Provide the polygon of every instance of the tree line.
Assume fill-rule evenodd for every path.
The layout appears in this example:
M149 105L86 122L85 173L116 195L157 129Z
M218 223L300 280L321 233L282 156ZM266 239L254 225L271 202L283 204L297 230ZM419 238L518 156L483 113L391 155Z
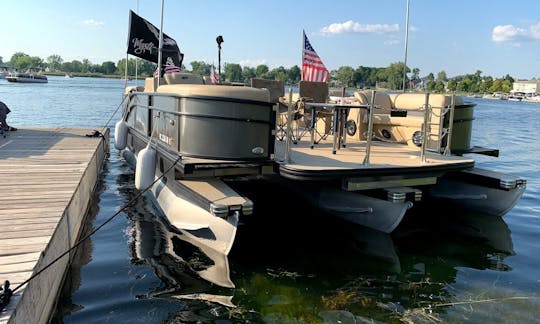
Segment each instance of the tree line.
M420 70L416 68L411 69L402 62L395 62L386 67L368 67L360 66L355 68L348 66L342 66L337 69L330 71L330 85L335 86L341 86L357 88L384 88L394 90L403 90L404 83L407 89L417 89L441 93L447 91L478 93L511 92L514 80L509 74L499 78L494 78L490 76L482 76L482 71L478 70L474 73L448 78L445 71L441 71L435 76L432 72L420 78ZM151 76L156 69L156 64L148 61L134 58L122 59L115 63L111 61L106 61L100 64L93 64L87 59L65 62L60 55L52 54L44 60L39 57L18 52L13 54L9 62L4 63L0 55L0 65L6 65L18 71L24 71L31 69L43 71L50 73L66 73L82 75L93 75L124 76L127 68L128 75ZM249 84L252 78L258 78L280 80L288 84L297 84L301 77L301 69L296 65L288 69L282 66L270 70L268 66L264 64L253 67L241 66L235 63L224 63L223 70L220 76L221 80ZM191 61L191 73L206 76L210 75L212 65L202 61ZM404 68L406 72L406 79L403 83ZM190 71L183 64L182 70Z

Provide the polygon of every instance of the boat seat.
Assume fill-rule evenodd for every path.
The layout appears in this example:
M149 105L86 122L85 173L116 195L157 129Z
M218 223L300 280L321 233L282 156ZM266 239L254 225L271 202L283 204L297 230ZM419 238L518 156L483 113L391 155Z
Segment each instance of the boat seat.
M373 119L373 123L376 125L402 126L420 128L423 123L424 119L424 115L422 112L417 114L412 113L408 113L406 117L394 117L389 114L374 114ZM367 116L364 116L364 122L367 123Z
M200 76L195 74L183 72L169 72L171 73L166 73L164 74L164 78L167 84L171 85L172 84L204 84L203 78Z
M267 88L270 93L270 102L278 103L280 98L284 96L284 81L253 78L251 80L251 87L256 88Z
M390 97L387 93L381 92L376 92L375 97L375 107L374 114L390 114L393 107L392 101ZM371 91L363 91L359 92L354 93L355 98L359 101L360 104L365 105L369 105L371 102L371 98L372 94Z
M145 80L144 91L147 92L155 92L158 86L158 78L156 77L146 77ZM159 85L161 85L165 84L165 80L166 79L162 78L160 79L159 80Z
M222 85L218 86L213 86L201 84L166 84L158 87L156 92L163 93L173 93L185 96L202 96L215 97L232 98L246 100L250 100L266 102L270 102L270 92L266 89L259 89L247 87L229 86Z
M311 119L315 117L315 132L318 138L315 138L315 143L317 143L321 140L326 139L328 135L332 132L333 118L333 111L318 111L315 116L311 116L311 111L304 109L304 103L308 102L321 103L327 103L329 98L329 90L327 82L320 82L306 81L302 80L299 84L298 117L303 117L301 123L299 119L297 122L296 135L299 140L305 134L310 132Z
M405 94L394 94L390 95L391 101L392 99L392 104L395 109L408 110L419 110L424 106L425 102L426 95L422 93L414 94L416 93L407 93ZM428 103L432 107L447 107L451 105L452 98L450 95L438 94L430 94ZM464 104L463 98L460 96L455 96L455 105L459 106Z

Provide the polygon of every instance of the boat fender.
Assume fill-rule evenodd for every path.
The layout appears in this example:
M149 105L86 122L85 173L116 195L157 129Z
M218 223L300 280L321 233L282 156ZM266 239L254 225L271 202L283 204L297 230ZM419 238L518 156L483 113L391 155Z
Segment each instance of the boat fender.
M142 190L146 189L151 186L154 181L155 176L156 160L156 150L150 147L146 147L139 152L137 156L137 159L135 175L135 185L137 189Z
M115 147L116 149L121 151L125 148L127 144L127 140L128 126L126 122L122 120L119 120L115 125Z

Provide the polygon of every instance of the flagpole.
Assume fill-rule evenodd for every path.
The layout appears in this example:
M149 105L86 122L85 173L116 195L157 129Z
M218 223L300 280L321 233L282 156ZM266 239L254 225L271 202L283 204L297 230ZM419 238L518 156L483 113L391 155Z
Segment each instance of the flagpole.
M157 83L159 87L160 83L160 80L162 76L162 69L161 71L162 63L162 59L163 39L163 20L164 4L164 0L162 0L161 3L161 20L160 25L159 42L158 63L158 81Z
M303 73L303 66L304 58L305 40L305 32L306 31L302 30L302 47L301 54L302 52L301 59L301 79L302 81L304 76Z
M135 79L137 82L138 78L138 59L136 56L135 61ZM139 1L137 0L137 14L139 14ZM126 68L128 63L127 58L126 59ZM126 81L127 79L127 74L126 76ZM127 68L126 69L127 71Z
M407 59L408 40L409 22L409 4L410 0L407 0L406 15L406 27L405 25L406 30L405 37L405 46L404 61L403 80L403 92L407 91L406 90L405 86L406 82Z

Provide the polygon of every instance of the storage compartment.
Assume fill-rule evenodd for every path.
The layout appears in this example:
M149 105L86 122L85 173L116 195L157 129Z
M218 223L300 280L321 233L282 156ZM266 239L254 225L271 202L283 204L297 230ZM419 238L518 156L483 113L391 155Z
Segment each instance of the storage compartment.
M272 105L268 104L249 102L219 101L207 99L183 98L180 101L179 132L179 139L180 143L179 150L181 154L199 157L225 159L251 159L268 158L273 151L273 139L271 135L274 128L271 124L272 116Z
M474 105L465 105L461 106L456 106L454 112L452 135L450 151L456 151L469 150L471 147L471 139L472 129L474 117L473 118Z
M268 90L243 87L225 86L191 85L172 85L162 86L157 89L161 93L154 96L154 111L163 110L159 118L162 126L158 132L158 137L162 142L171 145L171 149L178 150L181 156L186 156L210 159L233 160L266 160L273 154L274 142L275 115L272 103L268 102L269 97ZM177 133L172 134L171 130ZM175 118L170 118L173 114Z

